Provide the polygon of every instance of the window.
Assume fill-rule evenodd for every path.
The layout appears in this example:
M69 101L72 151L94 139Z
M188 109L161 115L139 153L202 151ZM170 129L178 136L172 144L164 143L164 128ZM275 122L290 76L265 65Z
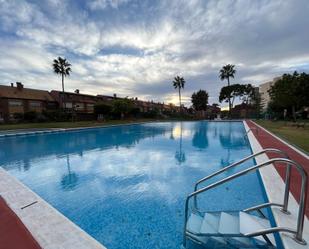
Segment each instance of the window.
M87 104L87 110L89 111L93 111L94 109L94 104Z
M23 102L20 100L9 100L9 106L14 107L23 106Z
M82 103L76 103L75 105L75 109L78 110L84 110L84 104Z
M72 103L73 102L65 102L65 108L72 109L72 105L73 107Z
M37 101L31 101L30 103L30 107L41 107L41 102Z
M52 102L48 102L47 105L49 108L56 108L56 103Z

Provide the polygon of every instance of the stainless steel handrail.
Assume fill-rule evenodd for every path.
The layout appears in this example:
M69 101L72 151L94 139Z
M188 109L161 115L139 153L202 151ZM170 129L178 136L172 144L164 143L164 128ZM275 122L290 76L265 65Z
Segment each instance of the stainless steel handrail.
M268 202L269 203L265 203L251 207L243 210L245 212L251 212L256 210L260 210L260 209L268 207L273 206L283 207L283 204Z
M203 178L196 182L194 188L194 192L197 191L198 185L203 182L230 169L245 162L262 154L264 154L268 152L280 154L281 155L288 159L289 159L288 154L278 149L272 148L266 148L245 158L241 160L223 168ZM290 173L291 169L288 165L286 172L286 182L285 180L286 186L284 196L284 203L282 209L283 212L288 213L287 207L288 207L289 194L290 178ZM196 210L198 209L197 204L197 198L195 195L194 200L194 206Z
M208 190L220 185L233 179L237 178L246 174L257 170L258 169L277 162L281 163L285 163L291 167L292 166L296 168L301 176L302 179L301 184L301 189L298 214L297 222L297 226L296 230L288 229L284 228L284 232L289 232L295 234L295 241L301 244L307 243L303 239L303 229L304 225L305 211L307 195L307 179L308 177L306 172L301 165L294 161L288 159L282 158L274 158L260 164L255 165L240 172L234 174L200 189L188 195L185 202L185 218L183 234L184 234L183 241L184 247L186 244L186 229L188 216L189 202L191 198ZM273 233L279 231L283 231L282 228L276 227L278 228L270 228L262 231L263 234L269 233ZM258 236L254 234L255 235L249 234L246 236ZM257 231L257 233L261 232L261 231ZM282 164L277 165L281 166Z

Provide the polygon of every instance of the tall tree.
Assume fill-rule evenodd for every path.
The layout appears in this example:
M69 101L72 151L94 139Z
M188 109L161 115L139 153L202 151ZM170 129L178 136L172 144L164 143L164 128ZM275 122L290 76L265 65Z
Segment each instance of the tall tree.
M269 92L271 98L271 102L269 104L270 109L275 112L282 113L285 108L288 112L288 113L292 113L293 119L296 120L296 111L300 110L303 107L309 105L309 74L303 73L300 74L296 72L292 74L284 74L281 79L276 82L271 88Z
M71 66L71 65L65 58L59 57L56 59L54 59L53 64L53 69L54 73L59 74L61 75L62 79L62 84L63 100L64 102L64 77L69 76L71 71L72 71Z
M207 92L203 90L199 90L196 94L195 92L192 94L191 101L195 110L200 111L205 111L207 108L208 100L209 96Z
M219 99L220 103L224 101L226 102L230 102L231 103L231 107L233 107L234 101L237 96L243 103L248 104L249 104L249 102L253 100L254 96L254 87L250 84L234 84L232 85L223 87L220 92ZM231 100L232 98L232 102Z
M179 94L179 98L180 108L182 108L181 101L181 89L184 88L185 81L183 77L176 76L174 79L173 84L174 88L177 89L178 89Z
M228 85L229 87L230 85L230 78L234 78L235 74L236 74L235 65L229 64L227 64L222 67L219 72L219 77L222 81L226 79L227 79ZM229 116L231 113L231 104L230 97L228 101L229 105Z

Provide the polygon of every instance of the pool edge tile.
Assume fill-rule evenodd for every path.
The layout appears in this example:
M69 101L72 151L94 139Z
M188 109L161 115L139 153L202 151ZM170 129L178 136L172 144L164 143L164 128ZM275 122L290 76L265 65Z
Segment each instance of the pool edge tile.
M97 249L107 249L105 247L83 230L58 211L13 176L12 176L1 167L0 168L0 193L10 207L16 214L24 224L41 247L45 249L74 249L78 248ZM25 207L30 204L32 205Z

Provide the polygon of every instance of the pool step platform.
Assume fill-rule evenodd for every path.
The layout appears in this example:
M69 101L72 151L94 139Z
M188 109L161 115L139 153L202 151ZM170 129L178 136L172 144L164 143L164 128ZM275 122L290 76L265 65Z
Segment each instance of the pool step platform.
M276 248L275 246L271 246L266 241L263 236L251 237L246 237L245 234L254 232L271 227L271 225L268 219L263 218L240 211L241 212L207 212L203 215L195 213L191 213L186 226L187 233L187 237L196 244L202 245L205 248L272 248ZM276 245L275 239L272 233L266 236L273 245Z

